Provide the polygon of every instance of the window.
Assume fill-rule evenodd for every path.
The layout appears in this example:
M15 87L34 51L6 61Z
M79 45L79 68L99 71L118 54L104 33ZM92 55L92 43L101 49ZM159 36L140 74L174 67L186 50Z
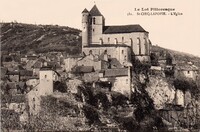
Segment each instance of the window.
M98 39L100 40L100 44L103 44L103 39L102 38Z
M133 49L133 42L132 38L130 38L129 43L132 49Z
M126 79L126 84L128 84L128 79Z
M43 76L46 78L47 78L47 75Z
M33 101L35 101L35 98L33 98Z
M97 23L96 22L96 18L94 16L93 20L93 24Z
M110 38L108 38L108 45L110 42Z
M190 71L188 71L188 74L190 74Z
M93 33L95 31L94 27L93 29Z
M124 58L125 62L127 60L127 56L125 54Z
M121 54L124 54L124 50L120 51L123 53Z
M36 107L34 103L33 105L33 110L35 110L35 106Z
M89 19L90 26L92 23L92 19Z
M124 42L124 37L122 37L122 45Z
M141 55L141 45L140 38L137 38L138 51L138 54Z
M145 44L144 42L145 50L145 54L148 55L149 54L148 49L148 41L145 37L144 40Z
M119 43L118 42L116 37L114 43L115 44Z

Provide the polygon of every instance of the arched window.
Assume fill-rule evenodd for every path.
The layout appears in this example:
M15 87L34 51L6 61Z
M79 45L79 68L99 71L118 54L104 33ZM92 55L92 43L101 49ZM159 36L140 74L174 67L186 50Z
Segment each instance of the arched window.
M117 38L115 38L114 44L118 44Z
M148 55L148 42L146 38L144 38L144 39L145 44L144 42L145 49L145 55Z
M131 48L132 50L133 48L133 41L131 37L129 40L129 44Z
M108 38L108 45L110 42L110 38Z
M92 25L92 18L89 19L89 24Z
M137 38L137 43L138 47L137 45L138 49L138 54L141 55L141 45L140 38Z
M122 37L122 44L124 44L124 37Z
M94 16L93 20L93 24L97 23L96 22L96 18Z

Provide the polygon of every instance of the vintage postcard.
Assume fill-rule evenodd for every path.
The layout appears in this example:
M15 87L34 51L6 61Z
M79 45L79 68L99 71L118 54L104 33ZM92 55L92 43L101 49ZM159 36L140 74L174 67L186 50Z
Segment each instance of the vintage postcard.
M166 132L179 131L183 132L196 131L200 131L200 26L200 0L189 1L185 0L117 0L40 0L0 0L0 22L1 78L1 115L1 131L5 132L14 131L106 131L144 132L147 131Z

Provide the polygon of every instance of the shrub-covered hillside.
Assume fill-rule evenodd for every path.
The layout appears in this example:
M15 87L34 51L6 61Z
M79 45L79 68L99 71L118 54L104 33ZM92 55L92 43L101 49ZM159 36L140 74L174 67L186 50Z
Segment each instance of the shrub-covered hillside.
M65 51L72 54L76 53L81 51L81 47L80 45L81 43L80 30L73 28L55 25L35 25L31 24L13 23L0 23L1 25L1 50L10 52L13 51L20 51L24 53L25 53L31 50L37 52L42 53L40 52L57 51Z

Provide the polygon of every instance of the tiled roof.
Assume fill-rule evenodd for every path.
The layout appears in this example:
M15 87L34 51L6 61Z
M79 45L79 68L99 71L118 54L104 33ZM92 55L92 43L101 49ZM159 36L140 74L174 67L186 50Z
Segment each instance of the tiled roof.
M56 63L58 62L52 61L51 62L47 62L47 66L48 65L55 68L61 68L60 64Z
M7 96L3 95L2 98L2 102L6 102L15 103L25 103L26 99L26 95L24 94L20 94L12 96Z
M9 89L17 89L16 84L15 82L8 82L7 85Z
M24 68L20 65L17 66L12 69L17 71L21 70L24 70Z
M43 58L39 58L34 64L32 67L35 68L41 68L43 64L45 61Z
M94 5L92 9L91 9L89 13L90 13L91 16L102 16L102 15L98 9L96 5Z
M148 32L146 31L139 25L122 25L120 26L105 26L104 28L104 32L102 33L107 34L111 34L120 33L124 33L139 32Z
M75 67L72 71L76 73L89 73L94 72L94 67L92 66L79 66Z
M29 60L26 65L26 69L31 69L34 64L35 64L37 60Z
M44 66L39 69L41 70L52 70L54 69L50 66Z
M104 77L111 77L124 76L128 76L128 68L115 68L111 69L108 69L104 70Z
M36 60L38 57L39 56L33 55L28 55L27 58L29 60Z
M8 70L7 75L19 75L19 71L9 71Z
M7 75L14 75L27 76L32 76L33 75L33 71L23 70L19 70L21 71L11 71L7 72Z
M20 88L24 88L26 85L26 83L21 81L19 83L18 81L18 85Z
M89 13L89 12L86 8L81 12L84 13Z
M110 61L111 67L120 68L122 68L122 66L120 62L115 58L111 58L109 59Z
M185 64L178 64L176 67L177 70L188 71L198 71L199 70L197 66L193 65Z
M33 75L33 71L25 70L21 70L20 72L20 76L32 76Z

